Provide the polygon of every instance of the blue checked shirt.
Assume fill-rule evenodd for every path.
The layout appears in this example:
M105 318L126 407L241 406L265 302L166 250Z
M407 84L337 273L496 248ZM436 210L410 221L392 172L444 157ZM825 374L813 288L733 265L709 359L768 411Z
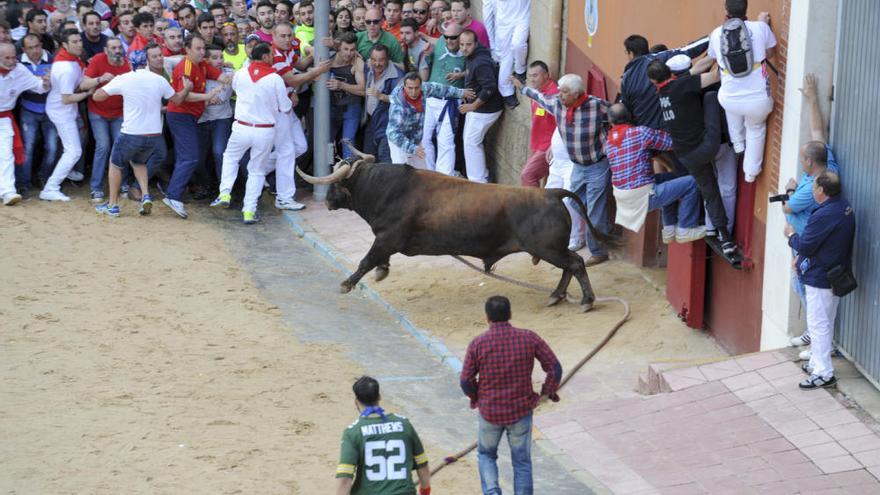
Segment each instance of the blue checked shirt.
M606 138L606 130L604 124L607 119L607 110L610 105L607 101L590 96L573 112L573 118L571 124L567 120L567 114L568 108L564 106L557 95L544 95L531 87L524 87L521 93L536 102L547 111L553 114L572 161L581 165L590 165L605 158L604 145Z
M439 99L456 98L461 98L464 90L450 86L427 82L422 82L422 112L417 111L406 99L402 83L395 87L389 96L390 104L390 111L388 124L386 130L386 135L389 142L409 153L414 153L421 141L423 132L425 99L431 96Z

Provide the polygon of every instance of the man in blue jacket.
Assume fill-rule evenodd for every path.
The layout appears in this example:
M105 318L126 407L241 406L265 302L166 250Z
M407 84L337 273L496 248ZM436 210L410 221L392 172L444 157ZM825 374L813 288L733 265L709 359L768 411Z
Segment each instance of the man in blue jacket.
M380 163L392 163L390 150L386 136L390 103L390 94L404 75L400 69L389 60L389 49L383 45L377 44L370 50L369 61L366 71L366 93L363 119L366 124L364 135L364 152L375 156Z
M832 172L826 171L814 179L813 196L818 206L813 212L802 233L798 234L790 223L785 225L785 234L789 240L789 246L798 253L795 261L798 274L805 286L807 302L807 326L811 340L811 357L804 369L811 376L799 384L800 389L809 390L837 384L831 359L832 341L836 313L840 298L833 294L827 272L834 267L840 265L848 269L851 265L851 253L855 230L854 210L841 195L841 186L839 176Z

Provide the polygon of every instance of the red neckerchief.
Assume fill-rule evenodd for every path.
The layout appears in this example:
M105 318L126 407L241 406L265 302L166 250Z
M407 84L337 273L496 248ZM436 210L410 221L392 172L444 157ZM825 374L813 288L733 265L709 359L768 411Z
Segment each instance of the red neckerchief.
M406 100L409 104L413 106L418 113L423 113L423 107L422 103L423 99L421 96L416 99L412 99L408 96L404 89L404 95Z
M585 92L572 106L567 108L566 115L566 123L571 124L574 119L574 112L588 99L589 95L588 96Z
M4 118L8 118L11 123L13 131L13 149L14 165L22 165L25 160L25 149L21 133L11 110L9 111L4 111L0 112L0 119Z
M630 124L619 124L611 127L611 128L608 134L607 141L611 144L616 147L620 147L625 136L628 130L633 126Z
M656 90L659 95L660 90L678 78L674 75L671 75L670 78L663 82L658 84L656 84Z
M4 68L0 68L0 76L6 76L9 72L10 74L11 70L5 69Z
M264 77L276 73L275 69L272 66L261 61L255 61L248 65L248 72L253 82L257 82Z
M70 54L66 49L62 47L55 56L54 61L57 62L67 62L65 61L73 62L77 62L81 69L85 69L85 65L81 59Z

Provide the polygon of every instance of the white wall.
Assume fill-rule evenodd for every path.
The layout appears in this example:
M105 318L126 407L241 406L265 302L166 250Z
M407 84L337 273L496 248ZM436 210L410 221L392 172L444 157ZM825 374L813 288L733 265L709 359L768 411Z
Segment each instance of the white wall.
M819 80L819 96L826 127L830 117L830 100L838 22L838 0L792 0L790 12L785 94L779 178L779 189L783 189L789 178L799 178L802 172L799 160L799 147L809 139L809 112L799 91L805 74L814 73ZM785 347L792 336L798 335L806 328L800 301L791 288L791 251L783 234L785 218L778 203L768 209L766 236L762 309L763 313L761 344L761 350Z

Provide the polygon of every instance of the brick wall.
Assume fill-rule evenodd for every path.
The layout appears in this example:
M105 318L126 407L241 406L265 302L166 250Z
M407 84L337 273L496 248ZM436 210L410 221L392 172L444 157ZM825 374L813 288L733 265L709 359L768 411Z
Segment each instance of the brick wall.
M773 29L777 39L777 48L776 57L773 63L779 72L778 77L772 76L774 80L773 90L774 110L768 119L768 126L764 165L766 178L762 182L768 193L779 189L780 180L779 176L782 141L782 130L784 107L787 57L791 0L783 0L781 7L781 16L773 19ZM766 223L766 205L756 203L756 216ZM767 196L759 194L757 201L763 200Z

